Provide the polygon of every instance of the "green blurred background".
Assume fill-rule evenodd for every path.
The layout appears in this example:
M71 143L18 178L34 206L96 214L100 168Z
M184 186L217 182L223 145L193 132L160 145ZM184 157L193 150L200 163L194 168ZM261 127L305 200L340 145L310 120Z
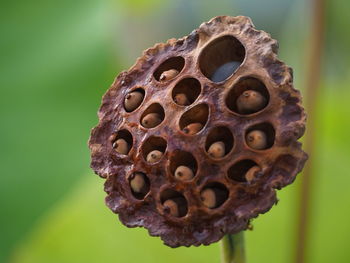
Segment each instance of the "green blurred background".
M169 249L157 238L149 237L145 229L129 229L123 226L104 204L103 181L90 171L87 143L90 130L97 122L97 112L102 96L120 71L129 68L144 49L173 37L182 37L212 17L218 15L246 15L251 17L256 27L269 32L280 42L280 58L293 67L295 74L295 86L301 89L305 76L305 57L310 31L310 2L298 0L235 0L231 1L189 0L170 1L150 0L95 0L27 1L1 1L0 16L0 118L1 122L0 137L0 262L28 263L67 262L192 262L219 262L219 247L216 243L206 247ZM345 0L327 1L324 55L322 59L321 92L317 99L315 120L315 150L313 156L313 173L310 236L310 246L307 252L307 262L350 262L349 241L350 174L346 165L350 158L349 123L350 109L348 105L350 98L350 23L349 18L350 2ZM280 203L266 214L253 221L254 230L246 233L248 263L272 262L291 263L294 259L300 176L295 183L279 192Z

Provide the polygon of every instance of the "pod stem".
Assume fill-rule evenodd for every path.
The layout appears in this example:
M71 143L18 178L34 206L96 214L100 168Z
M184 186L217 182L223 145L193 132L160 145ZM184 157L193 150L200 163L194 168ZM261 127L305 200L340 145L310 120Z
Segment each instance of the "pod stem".
M221 263L246 263L245 257L244 236L244 231L242 231L238 233L233 235L228 234L223 237L220 243L221 245Z
M316 114L316 107L319 100L322 63L322 58L324 51L324 38L326 22L326 0L310 0L312 15L310 36L310 40L308 53L308 57L305 63L307 66L307 74L305 80L306 106L308 114L308 127L305 135L304 148L310 157L306 165L301 178L301 183L299 193L299 199L298 203L299 209L296 246L295 249L295 263L303 263L307 261L308 252L310 244L310 228L312 215L310 212L313 206L313 189L315 178L314 179L313 168L314 162L313 157L315 150L315 142L314 140L316 132L315 124Z

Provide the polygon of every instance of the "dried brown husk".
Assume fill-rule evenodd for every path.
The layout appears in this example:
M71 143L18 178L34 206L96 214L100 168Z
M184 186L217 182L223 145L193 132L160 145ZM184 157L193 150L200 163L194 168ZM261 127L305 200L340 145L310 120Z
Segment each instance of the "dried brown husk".
M297 141L304 133L306 116L302 106L300 92L293 88L292 70L277 58L278 44L266 32L255 29L249 18L241 16L235 17L221 16L204 23L189 35L181 39L172 39L146 50L131 68L119 75L104 96L98 115L99 123L92 131L89 143L92 158L91 167L97 174L106 179L105 189L107 193L106 202L112 211L119 214L120 220L128 227L146 227L152 236L160 236L165 243L172 247L208 244L218 241L226 234L233 234L248 228L249 220L269 210L276 202L276 190L292 183L304 165L307 155L301 150L301 143ZM235 38L243 45L245 52L244 59L238 69L226 80L216 84L207 77L213 69L212 62L216 64L212 54L205 54L206 47L216 41L223 42L221 48L230 47L230 41L225 43L225 39ZM235 97L235 93L250 85L258 87L254 79L263 83L268 93L268 103L263 109L255 113L244 115L237 113L232 105L227 101ZM212 129L223 125L233 134L232 146L223 158L211 159L206 150L206 140ZM193 78L199 81L202 91L189 106L178 105L173 101L172 92L177 83L186 78ZM174 157L177 151L189 152L195 159L195 177L188 181L177 180L174 176L171 168L171 160L177 160L181 166L183 159ZM200 193L203 188L211 185L219 184L228 190L228 198L222 205L214 209L210 209L204 206L200 198ZM272 143L267 150L251 150L245 142L245 136L248 131L255 128L266 129L268 136L272 137ZM244 159L260 166L259 177L250 182L234 177L236 172L230 173L230 168ZM182 217L174 217L165 212L162 203L164 198L171 198L173 193L179 193L187 202L187 214ZM160 104L164 111L164 118L159 125L151 129L142 128L140 120L143 113L154 103ZM150 191L140 199L135 197L130 189L128 178L134 172L142 172L148 177L150 184ZM132 145L128 155L120 155L113 149L111 141L121 129L128 132L132 139ZM157 139L150 144L165 148L165 153L161 160L154 164L147 163L144 156L149 147L146 140L159 136L165 140L165 146ZM188 135L183 132L181 118L184 114L193 108L192 117L203 122L204 128L195 135ZM122 105L126 94L140 88L144 90L145 96L141 105L132 112L127 112ZM179 71L178 75L167 81L159 81L159 75L170 67ZM245 162L243 166L232 170L244 173ZM204 108L199 105L207 105L207 116ZM186 124L187 116L182 120Z

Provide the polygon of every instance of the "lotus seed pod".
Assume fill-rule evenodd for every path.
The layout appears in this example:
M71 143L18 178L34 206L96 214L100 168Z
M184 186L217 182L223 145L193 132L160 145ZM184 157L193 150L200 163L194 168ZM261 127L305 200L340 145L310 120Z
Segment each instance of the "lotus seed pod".
M129 147L127 142L123 139L119 139L114 142L113 147L117 152L124 155L128 154L129 150Z
M151 128L155 127L160 124L162 120L160 115L157 113L150 113L143 117L142 122L142 126L144 126L146 128Z
M256 91L252 90L248 90L246 91L245 91L238 97L237 102L237 107L239 112L244 114L257 112L258 111L262 109L266 104L266 98L260 93Z
M249 182L253 181L256 177L256 174L261 171L260 167L258 166L254 166L250 168L245 175L246 180Z
M163 153L163 152L156 150L154 150L150 152L147 156L147 162L152 163L158 162L162 157Z
M165 81L170 80L176 77L179 73L180 72L174 69L172 69L170 70L165 71L161 74L160 79L160 81Z
M192 170L189 167L185 166L182 165L177 168L175 172L175 178L182 181L188 181L192 179L194 175Z
M135 91L126 95L124 102L124 106L126 111L130 112L134 110L139 107L143 100L144 96L141 92L137 91Z
M176 103L183 106L187 105L191 104L190 103L186 95L182 93L178 93L180 94L175 95L175 98L174 99Z
M224 142L220 141L214 143L209 147L208 152L209 155L214 158L220 158L224 156L225 154L225 146Z
M182 130L187 134L189 135L193 135L197 133L202 129L203 129L203 125L200 123L192 123L188 125Z
M252 130L254 131L249 132L246 137L246 141L248 146L254 149L259 150L265 149L267 146L267 138L265 132L264 132L260 130Z
M184 38L170 40L147 49L130 69L121 73L104 96L99 113L99 123L92 131L89 143L92 158L91 166L98 175L105 179L106 203L111 210L119 215L121 222L129 227L146 227L152 236L160 236L166 245L173 247L207 245L217 241L227 234L234 234L248 228L251 219L270 210L276 202L276 189L280 189L293 182L303 167L307 157L298 141L305 129L305 113L301 103L300 92L293 87L292 69L277 58L278 43L266 33L255 29L249 18L241 16L235 17L219 16L205 23ZM139 90L144 97L134 110L126 106L126 95ZM113 144L116 139L124 139L130 147L127 155L116 154ZM209 153L217 142L221 142L225 158L213 158ZM143 124L150 114L158 114L156 121L149 126ZM188 180L182 180L178 173L184 171L181 167L188 167ZM250 96L252 91L264 98L260 100ZM249 97L248 103L240 96L248 91Z

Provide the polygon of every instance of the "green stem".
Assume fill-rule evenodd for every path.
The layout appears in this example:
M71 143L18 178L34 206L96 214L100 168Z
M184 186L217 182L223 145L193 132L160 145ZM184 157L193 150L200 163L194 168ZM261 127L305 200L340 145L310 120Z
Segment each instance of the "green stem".
M222 238L221 242L221 263L244 263L246 262L245 258L244 237L244 232L242 231L234 235L232 235L228 234Z

